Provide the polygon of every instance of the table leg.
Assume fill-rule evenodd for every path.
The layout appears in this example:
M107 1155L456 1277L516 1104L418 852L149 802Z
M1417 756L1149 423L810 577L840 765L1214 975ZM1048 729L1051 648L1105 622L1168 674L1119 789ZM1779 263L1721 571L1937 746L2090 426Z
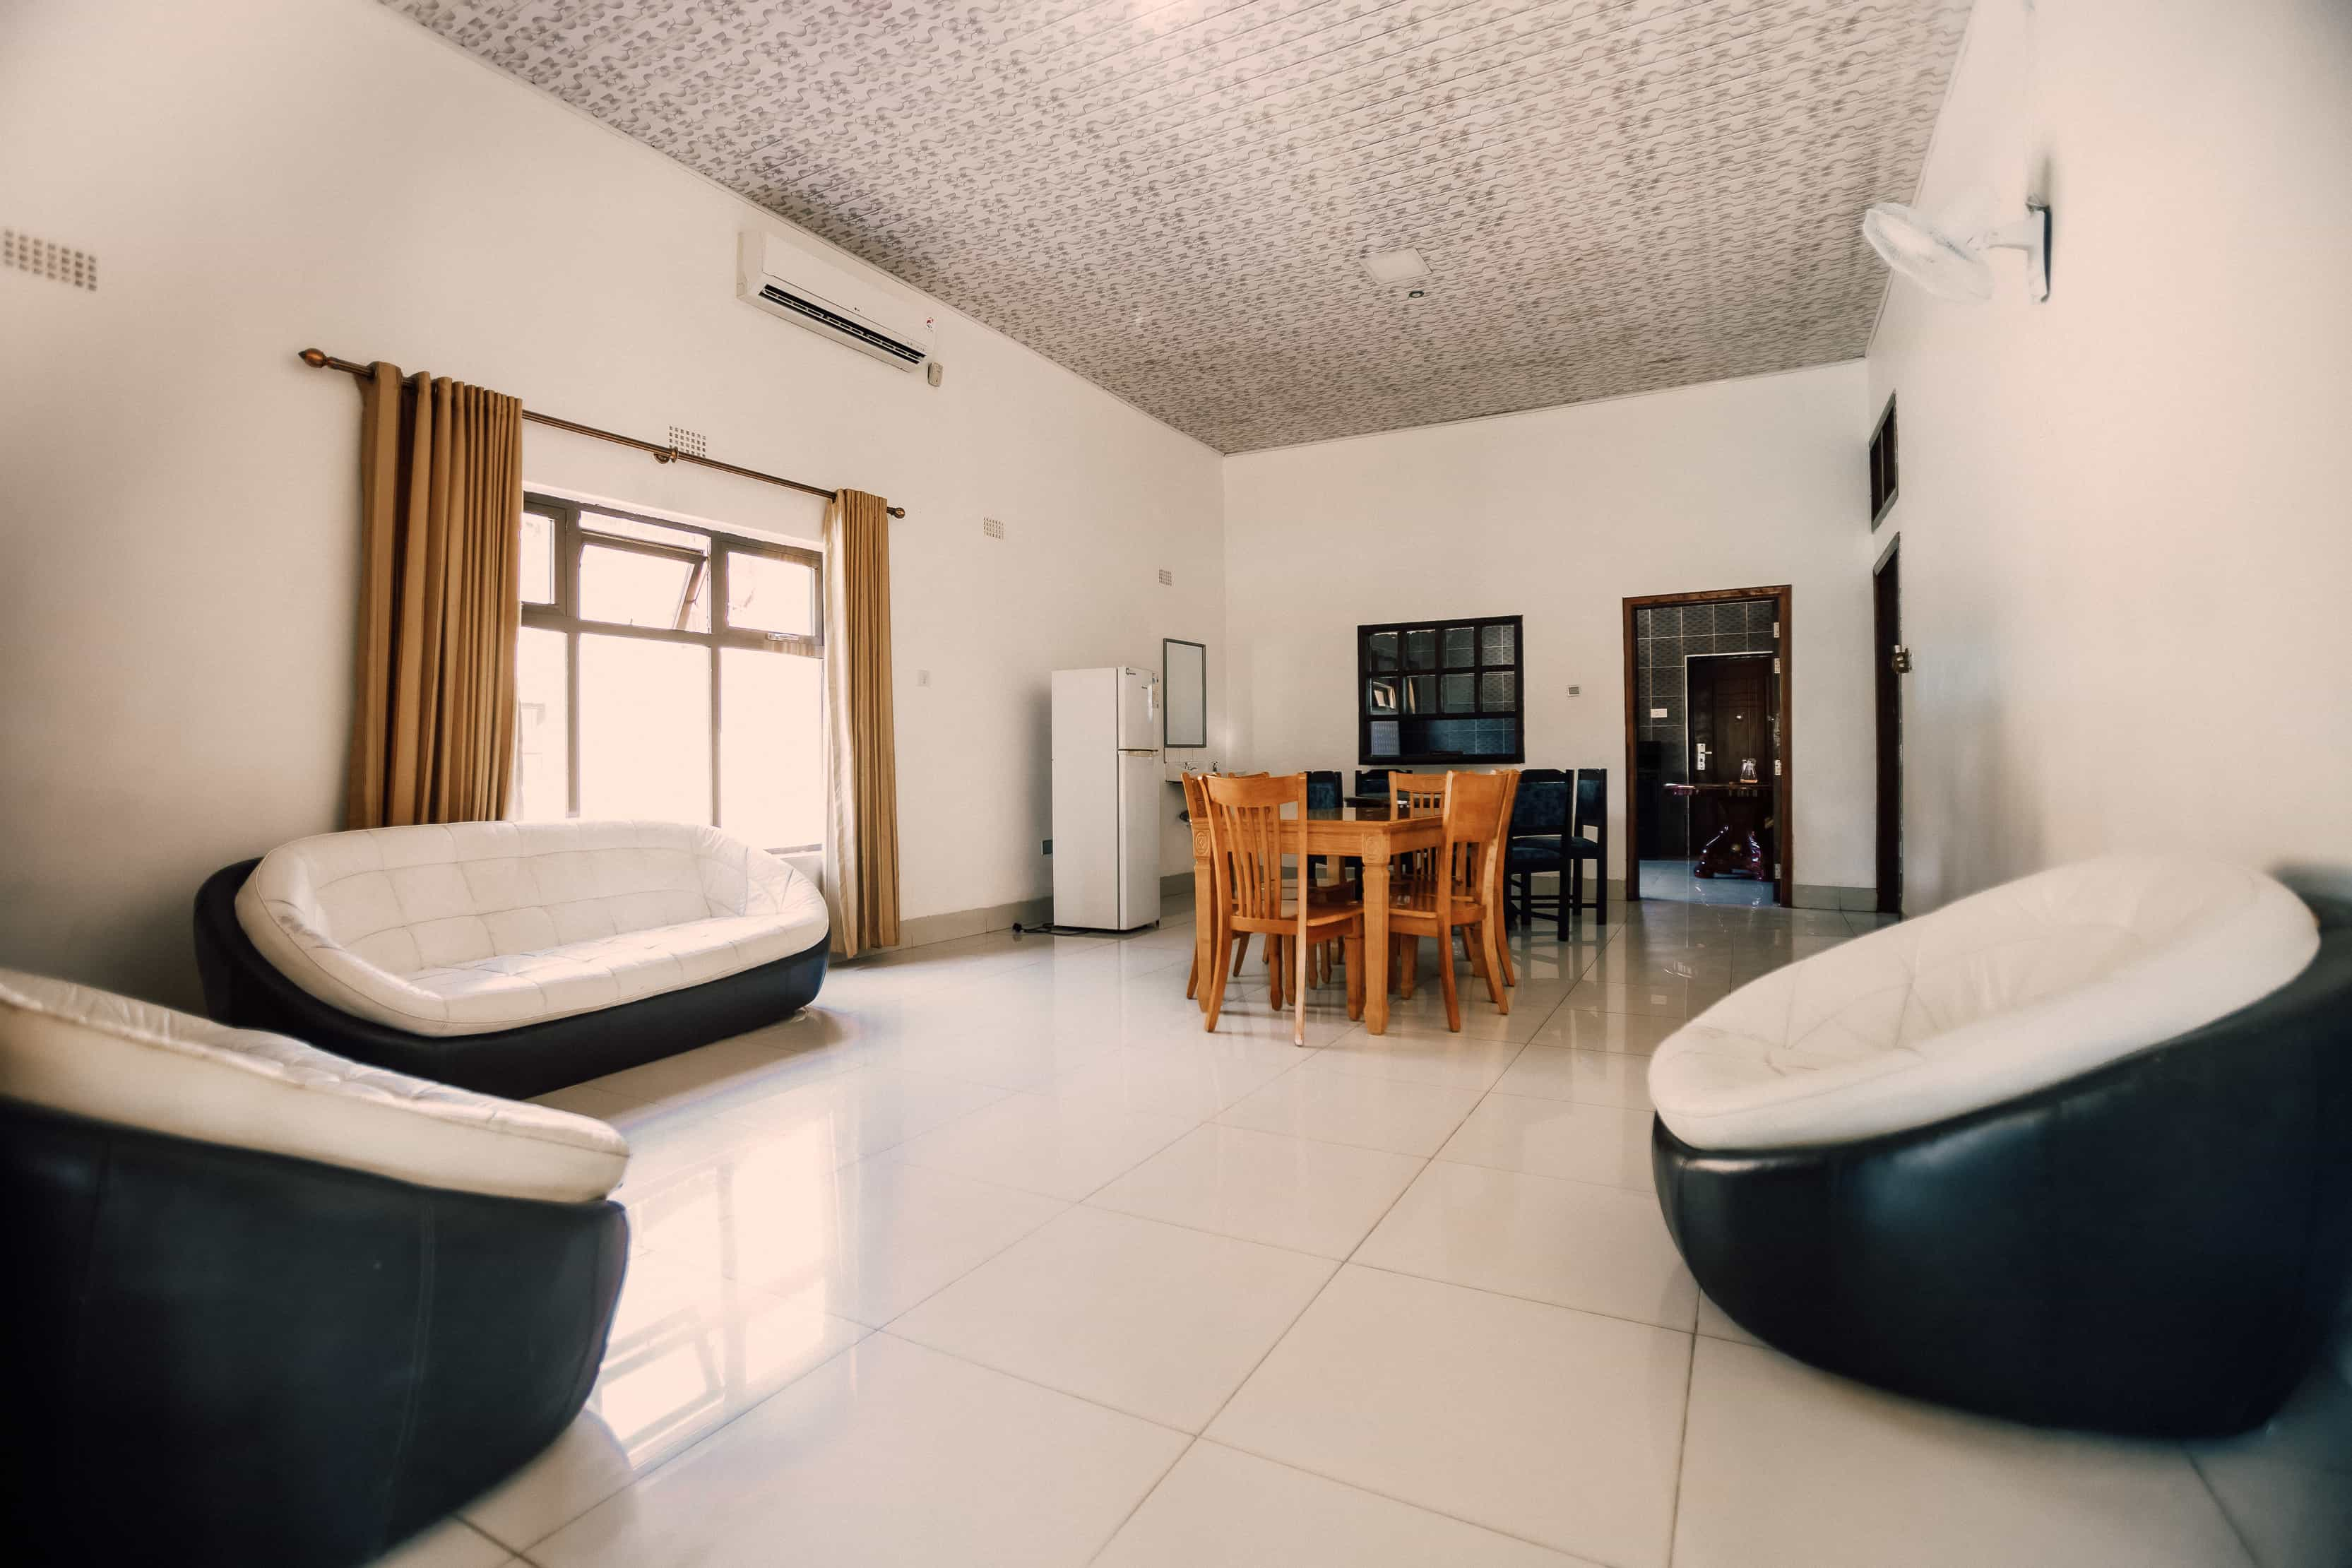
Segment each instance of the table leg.
M1388 1018L1388 973L1389 952L1390 867L1386 859L1366 855L1362 863L1365 931L1364 949L1365 991L1364 1022L1370 1035L1384 1034Z
M1220 963L1219 956L1213 952L1214 922L1213 875L1209 858L1196 855L1193 865L1193 882L1195 896L1195 952L1196 1003L1205 1012L1210 989L1209 981L1213 966Z

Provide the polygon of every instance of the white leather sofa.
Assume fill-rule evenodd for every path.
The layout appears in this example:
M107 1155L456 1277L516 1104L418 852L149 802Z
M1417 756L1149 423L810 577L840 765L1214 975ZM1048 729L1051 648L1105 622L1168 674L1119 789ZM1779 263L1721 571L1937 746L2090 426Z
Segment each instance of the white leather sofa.
M543 824L481 823L377 829L306 837L217 875L198 898L198 940L210 1010L222 1020L285 1029L358 1058L440 1080L515 1095L533 1093L778 1020L809 1002L822 979L830 928L820 890L786 863L710 828L659 822L568 822Z
M20 1470L0 1492L0 1534L26 1563L362 1563L485 1489L553 1439L580 1410L600 1363L627 1256L627 1220L607 1195L626 1168L626 1142L603 1121L362 1067L286 1037L240 1028L58 981L0 970L0 1212L9 1215L11 1287L0 1295L0 1352L12 1361L0 1409L0 1443Z
M2061 868L1997 888L1786 966L1723 999L1661 1044L1649 1070L1656 1184L1667 1225L1694 1275L1718 1307L1760 1339L1812 1363L1898 1392L2038 1424L2175 1437L2242 1431L2273 1413L2315 1356L2352 1271L2352 910L2309 903L2259 872L2197 858L2126 856Z

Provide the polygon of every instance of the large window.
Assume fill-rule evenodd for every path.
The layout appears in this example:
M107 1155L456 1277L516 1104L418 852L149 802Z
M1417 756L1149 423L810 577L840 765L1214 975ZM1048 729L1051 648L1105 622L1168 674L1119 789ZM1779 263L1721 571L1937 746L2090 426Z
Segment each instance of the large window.
M1445 622L1400 623L1359 626L1359 761L1364 763L1513 763L1524 760L1521 617L1503 616Z
M516 816L524 820L637 817L715 825L762 848L815 849L824 829L822 558L817 552L536 495L527 496L522 527Z

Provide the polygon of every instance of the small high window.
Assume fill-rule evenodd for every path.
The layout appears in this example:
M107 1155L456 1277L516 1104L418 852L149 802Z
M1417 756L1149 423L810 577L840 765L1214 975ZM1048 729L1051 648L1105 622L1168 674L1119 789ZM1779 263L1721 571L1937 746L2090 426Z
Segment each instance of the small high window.
M1383 624L1358 627L1359 761L1364 764L1416 764L1451 763L1516 763L1523 760L1523 619L1517 616L1445 621Z

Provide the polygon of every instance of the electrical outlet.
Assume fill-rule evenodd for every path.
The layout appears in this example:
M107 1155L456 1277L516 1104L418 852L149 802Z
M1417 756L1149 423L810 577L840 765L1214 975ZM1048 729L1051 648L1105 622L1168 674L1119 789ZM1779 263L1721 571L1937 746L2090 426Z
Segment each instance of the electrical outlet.
M916 685L919 688L929 687L931 682L930 673L928 668L919 668L916 673Z
M1053 852L1053 840L1049 837L1043 841L1043 853L1047 856L1051 856Z
M993 539L1002 539L1005 537L1005 525L1001 520L986 517L982 519L983 536Z
M1568 695L1571 697L1580 696L1580 685L1570 685L1568 689Z

